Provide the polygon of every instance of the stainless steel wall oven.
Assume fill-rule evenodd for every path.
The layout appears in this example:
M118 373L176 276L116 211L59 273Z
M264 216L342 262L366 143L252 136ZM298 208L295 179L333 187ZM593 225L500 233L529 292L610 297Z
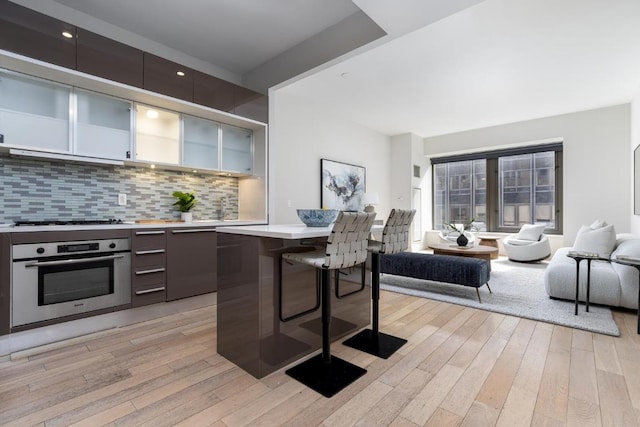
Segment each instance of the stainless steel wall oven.
M39 243L16 244L12 246L12 307L11 327L97 310L129 304L131 300L131 270L130 239L125 238Z

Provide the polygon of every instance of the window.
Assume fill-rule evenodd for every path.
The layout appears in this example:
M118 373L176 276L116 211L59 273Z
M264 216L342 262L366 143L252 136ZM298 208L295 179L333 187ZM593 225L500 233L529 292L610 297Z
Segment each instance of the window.
M464 223L475 216L480 224L486 220L486 162L482 160L463 161L438 164L434 165L434 200L435 212L434 217L439 229L443 223Z
M545 224L547 233L560 233L562 229L561 219L562 161L562 144L550 144L539 146L529 147L433 159L434 229L442 229L444 223L464 223L475 217L476 228L480 231L517 231L523 224L532 223Z

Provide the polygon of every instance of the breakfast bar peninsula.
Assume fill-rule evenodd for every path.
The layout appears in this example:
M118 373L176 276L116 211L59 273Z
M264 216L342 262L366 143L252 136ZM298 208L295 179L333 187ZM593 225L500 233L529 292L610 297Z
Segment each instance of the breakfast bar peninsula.
M312 267L282 260L282 253L310 251L318 247L325 246L332 227L308 227L301 225L266 225L223 227L218 229L217 248L218 278L217 305L217 352L257 378L261 378L321 348L322 332L318 271ZM332 294L331 333L332 341L354 332L370 324L370 314L370 271L362 265L338 271L331 279Z

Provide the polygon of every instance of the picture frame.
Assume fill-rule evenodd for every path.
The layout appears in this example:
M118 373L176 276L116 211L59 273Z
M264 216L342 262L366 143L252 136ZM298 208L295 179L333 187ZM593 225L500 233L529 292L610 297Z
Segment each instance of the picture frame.
M321 209L336 209L346 211L357 211L361 210L362 198L366 189L366 168L361 166L336 161L327 159L321 159Z

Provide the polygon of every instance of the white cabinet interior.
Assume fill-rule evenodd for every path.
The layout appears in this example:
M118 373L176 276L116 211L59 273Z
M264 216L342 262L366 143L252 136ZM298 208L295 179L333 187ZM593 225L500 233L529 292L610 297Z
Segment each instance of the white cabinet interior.
M76 99L77 125L75 154L111 159L128 160L127 154L131 152L131 102L103 95L76 89Z
M71 88L67 86L59 85L8 72L0 72L0 133L5 144L27 148L51 150L65 152L70 152L70 123L69 119Z
M176 113L138 104L136 107L136 117L135 160L156 163L175 165L180 165L180 115Z
M183 115L183 166L201 169L216 170L220 170L219 159L219 131L220 127L218 123L200 118L187 115Z

